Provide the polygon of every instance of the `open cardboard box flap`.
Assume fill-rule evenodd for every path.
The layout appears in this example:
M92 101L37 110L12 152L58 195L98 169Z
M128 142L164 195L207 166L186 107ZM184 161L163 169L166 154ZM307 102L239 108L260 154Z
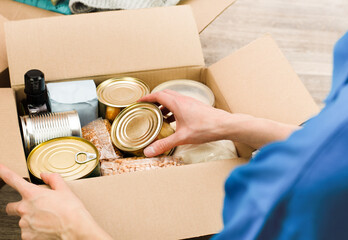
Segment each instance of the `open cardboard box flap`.
M190 7L186 6L179 7L157 8L137 10L98 13L91 15L86 14L63 17L57 17L19 21L12 21L5 24L8 59L12 86L24 84L24 74L29 69L40 69L45 73L46 81L80 78L87 76L96 76L149 70L196 66L204 66L204 60L198 35ZM57 31L57 29L64 29L64 31Z
M223 100L228 104L222 104L229 107L227 110L233 113L244 113L285 123L299 125L318 112L319 108L280 50L275 42L271 37L266 35L244 47L232 54L209 67L207 71L206 81L208 86L212 88L216 94L224 96Z
M178 5L191 5L197 24L199 32L201 32L219 15L232 4L237 0L213 0L215 1L207 0L182 0ZM11 0L0 0L0 14L10 20L21 20L26 19L48 17L61 15L61 14L31 6L26 4L21 3Z

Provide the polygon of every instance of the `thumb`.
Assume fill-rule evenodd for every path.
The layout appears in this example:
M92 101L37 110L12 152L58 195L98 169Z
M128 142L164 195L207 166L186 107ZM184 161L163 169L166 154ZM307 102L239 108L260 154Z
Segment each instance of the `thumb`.
M41 173L41 177L44 182L52 188L50 189L57 190L67 190L69 189L62 177L57 173Z
M144 153L146 157L153 157L161 154L175 147L177 143L176 136L176 134L173 134L168 137L156 141L149 146L144 149Z

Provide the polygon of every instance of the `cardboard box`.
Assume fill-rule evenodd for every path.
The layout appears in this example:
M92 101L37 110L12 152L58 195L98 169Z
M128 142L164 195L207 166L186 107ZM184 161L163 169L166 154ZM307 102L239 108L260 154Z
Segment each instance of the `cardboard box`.
M0 135L6 137L0 138L0 163L10 167L23 177L28 177L18 121L16 103L24 97L23 88L23 76L26 71L33 68L41 69L46 74L46 81L56 81L93 78L97 84L110 77L125 76L137 77L148 83L151 88L164 81L183 78L196 80L204 83L212 89L216 98L216 107L232 112L245 113L293 124L300 124L316 113L318 109L310 95L270 36L266 36L259 39L209 67L205 66L196 24L190 7L185 6L102 13L9 22L5 24L7 48L12 89L0 89L0 103ZM225 179L233 168L248 161L243 158L228 160L113 176L79 180L68 183L72 190L83 202L92 215L101 226L116 239L182 239L217 233L223 227L221 214L224 193L223 188ZM248 149L238 146L240 156L250 157L250 153Z

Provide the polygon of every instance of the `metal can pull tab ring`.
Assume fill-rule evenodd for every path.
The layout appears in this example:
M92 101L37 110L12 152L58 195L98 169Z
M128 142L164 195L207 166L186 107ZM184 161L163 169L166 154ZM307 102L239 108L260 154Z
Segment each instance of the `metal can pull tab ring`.
M77 162L79 164L83 164L91 161L96 159L97 157L97 155L92 153L84 152L79 152L75 154L75 162ZM78 160L78 156L81 156L79 155L84 155L86 156L86 160L82 161L80 161Z

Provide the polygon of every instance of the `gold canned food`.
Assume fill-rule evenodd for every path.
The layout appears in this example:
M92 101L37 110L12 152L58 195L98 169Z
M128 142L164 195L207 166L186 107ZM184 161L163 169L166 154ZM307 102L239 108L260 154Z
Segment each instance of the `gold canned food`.
M137 100L146 95L150 93L150 89L148 85L139 79L131 77L124 77L122 78L113 78L105 81L100 84L97 88L97 97L98 95L100 113L103 118L108 119L111 123L120 112L124 108L136 103Z
M163 118L162 112L155 104L142 102L134 104L126 108L122 111L120 113L114 121L111 130L111 137L114 144L118 149L135 156L144 156L143 149L156 140L167 137L174 133L174 131L169 124ZM163 154L166 155L170 155L174 149L173 149Z
M90 177L100 176L99 153L95 146L90 142L84 139L77 137L63 137L57 138L42 143L34 148L29 155L27 159L27 164L31 179L32 182L38 184L42 184L43 182L40 176L41 173L59 173L63 179L67 181Z

